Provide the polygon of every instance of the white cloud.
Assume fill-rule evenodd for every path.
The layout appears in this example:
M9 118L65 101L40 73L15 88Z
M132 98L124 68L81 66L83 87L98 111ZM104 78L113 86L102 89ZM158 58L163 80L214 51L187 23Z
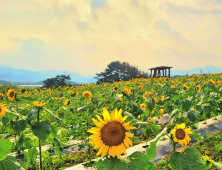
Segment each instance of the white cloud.
M125 61L137 66L141 69L146 71L149 68L161 65L166 65L173 66L174 69L190 69L203 66L210 64L220 68L221 66L218 61L221 61L222 49L221 51L222 37L222 21L218 18L222 18L222 3L218 0L206 1L208 0L182 0L178 1L170 0L126 0L122 1L116 0L97 1L85 0L24 0L12 2L0 0L0 21L1 25L0 30L0 55L2 63L17 67L33 70L49 69L74 71L79 74L89 76L102 71L110 62L118 60L122 62ZM27 64L21 61L27 61Z

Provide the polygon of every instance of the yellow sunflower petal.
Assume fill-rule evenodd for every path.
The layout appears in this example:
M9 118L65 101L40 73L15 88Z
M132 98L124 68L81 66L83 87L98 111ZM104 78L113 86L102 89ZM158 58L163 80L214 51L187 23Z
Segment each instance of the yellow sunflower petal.
M98 128L94 127L90 129L86 132L94 133L97 133L101 131L101 128Z
M103 144L99 150L97 154L97 156L101 154L105 147L105 144Z
M121 145L121 149L123 152L125 156L126 154L126 148L122 142Z
M104 125L100 122L99 122L93 118L92 119L92 120L97 127L102 128Z
M105 145L104 150L103 148L102 155L100 156L104 156L107 152L109 148L110 147Z
M96 114L97 119L102 123L105 124L105 123L98 114L97 116Z
M116 152L118 159L120 159L121 153L121 144L116 147Z
M111 146L113 147L112 150L111 156L114 158L115 158L116 146Z
M123 120L119 123L122 123L126 120L128 116L125 116L121 119Z
M103 108L103 116L104 120L106 123L110 121L110 115L107 109L105 108Z
M125 135L129 137L133 137L133 134L129 133L130 132L125 132Z

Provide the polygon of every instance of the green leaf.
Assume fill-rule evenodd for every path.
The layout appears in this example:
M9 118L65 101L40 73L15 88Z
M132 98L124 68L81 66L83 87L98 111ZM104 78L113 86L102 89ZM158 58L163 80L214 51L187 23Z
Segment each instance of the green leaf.
M194 148L188 148L181 152L178 152L172 153L170 157L170 161L169 161L172 167L172 169L177 170L202 170L206 167L205 166L204 162L200 159L199 160L200 153Z
M6 115L7 116L3 116L2 119L2 124L5 126L10 122L11 118L10 118Z
M17 147L21 146L21 144L22 146L25 141L25 137L24 133L21 133L16 144Z
M154 159L156 156L156 145L158 141L159 141L161 137L165 135L167 131L167 127L165 128L160 132L158 136L157 135L155 141L151 142L150 143L150 147L147 148L146 151L147 156L149 160Z
M161 128L161 126L160 125L156 125L152 123L146 122L141 122L137 121L139 122L131 123L131 126L139 125L144 126L150 127L154 134L157 134Z
M21 170L21 166L17 161L17 159L12 156L7 156L5 159L1 160L0 161L0 170Z
M6 134L2 137L2 139L6 139L10 137L11 136L13 135L8 133Z
M30 163L33 167L35 164L36 160L38 152L39 151L35 148L30 148L28 151L28 153L29 157L28 155L30 162Z
M91 102L97 106L98 106L98 100L92 98Z
M47 136L50 134L51 130L50 126L48 121L46 120L47 121L37 122L35 125L31 126L31 127L34 135L38 137L39 140L46 141Z
M132 153L129 157L117 159L116 157L114 158L109 159L107 156L106 159L102 160L100 159L97 163L97 170L134 170L155 170L155 166L153 162L150 161L146 155L140 152L136 151L137 152Z
M141 111L142 112L144 111L139 107L141 106L138 106L135 102L131 101L131 102L133 105L134 106L138 109L137 110Z
M113 105L115 105L119 100L119 99L123 97L123 95L121 94L116 94L115 99Z
M155 106L155 103L153 102L148 102L147 105L148 109L152 112Z
M175 117L176 118L177 118L180 112L179 111L181 110L175 109L172 111L172 114L170 116L171 119Z
M211 111L212 110L210 106L204 106L204 112L207 114L209 114Z
M62 158L61 153L59 148L57 146L56 148L55 146L54 151L60 158L61 160Z
M5 110L6 113L12 114L21 118L26 118L24 116L14 111L9 110Z
M26 117L27 122L30 124L33 122L36 117L38 113L38 109L34 109L30 111L29 111Z
M213 108L214 107L219 108L219 107L216 101L214 100L210 100L210 102L209 102L211 107Z
M188 100L183 101L181 103L182 109L186 111L186 112L191 108L192 104L192 102Z
M0 159L4 159L7 154L11 149L12 148L12 144L10 140L8 139L0 139Z
M199 119L196 114L189 110L187 116L192 122L198 121Z
M202 138L199 134L194 131L192 131L192 134L189 134L193 136L195 140L200 141L198 140L202 140Z
M20 132L25 130L25 129L27 126L27 124L25 120L20 120L18 121L11 121L12 127L14 131L20 131Z
M83 106L78 108L77 107L77 112L84 110L86 107L86 105Z
M213 164L217 167L221 168L222 167L222 163L218 162L213 162Z
M57 137L54 137L54 140L55 146L62 147L62 150L63 148L62 144Z
M134 116L130 113L126 111L124 111L123 114L123 116L128 116L126 120L128 120L124 122L132 121L132 123L139 122L138 120L134 118Z
M45 110L52 115L57 123L62 124L63 124L63 121L56 115L51 111L44 107L44 111Z

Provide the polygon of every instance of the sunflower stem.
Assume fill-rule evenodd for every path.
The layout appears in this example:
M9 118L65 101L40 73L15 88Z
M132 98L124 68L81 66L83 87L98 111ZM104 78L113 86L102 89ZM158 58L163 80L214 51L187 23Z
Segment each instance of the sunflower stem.
M173 142L173 153L177 152L176 151L176 144L177 143Z
M91 163L91 159L90 150L91 150L89 142L89 137L88 140L88 146L89 160L90 162L88 163ZM88 109L87 111L87 115L86 119L87 125L87 131L88 129ZM85 98L86 106L87 109L87 98Z
M41 147L41 142L39 138L39 148L40 162L40 169L42 170L42 160ZM39 108L38 110L38 123L39 121Z

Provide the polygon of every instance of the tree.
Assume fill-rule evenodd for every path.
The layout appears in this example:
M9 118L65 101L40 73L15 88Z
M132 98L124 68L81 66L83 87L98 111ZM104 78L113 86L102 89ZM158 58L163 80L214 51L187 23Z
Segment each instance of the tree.
M98 76L94 77L98 79L97 83L97 85L99 81L102 82L107 82L120 81L120 79L124 80L125 81L129 80L133 78L148 78L148 73L143 72L142 74L135 66L131 66L128 62L124 62L122 63L119 61L114 61L107 65L107 68L104 70L105 71L97 74L96 72L96 75Z
M42 82L44 83L43 87L50 88L48 87L52 88L54 85L57 89L58 86L61 86L62 87L67 85L65 81L67 80L71 80L70 76L68 75L69 76L61 75L62 76L58 75L54 78L49 78L46 80Z

